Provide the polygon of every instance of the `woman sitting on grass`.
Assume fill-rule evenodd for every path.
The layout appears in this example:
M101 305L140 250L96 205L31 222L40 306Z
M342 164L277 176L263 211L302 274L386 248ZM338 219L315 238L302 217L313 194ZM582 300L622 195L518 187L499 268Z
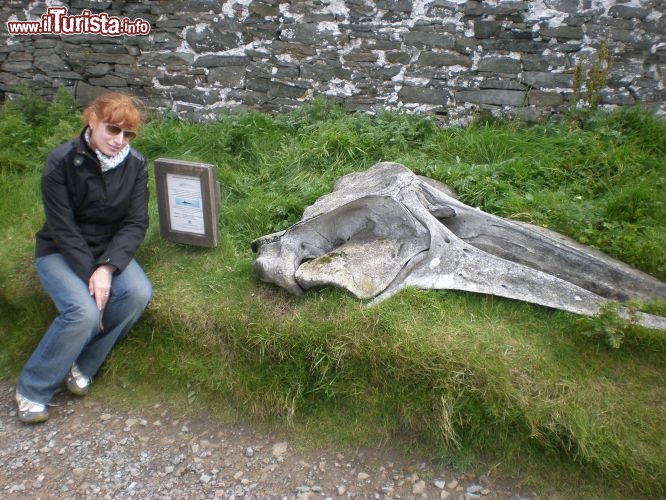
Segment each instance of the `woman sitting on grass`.
M96 99L83 112L84 129L79 137L58 146L48 156L42 178L42 198L47 222L36 234L36 269L43 287L54 303L59 313L48 329L20 375L16 392L19 419L26 423L39 423L48 420L47 405L63 381L71 393L81 397L89 392L92 379L114 346L123 339L145 310L152 296L152 285L133 256L146 235L148 224L148 177L146 159L130 147L129 142L135 137L141 121L141 115L133 98L120 93L108 93Z

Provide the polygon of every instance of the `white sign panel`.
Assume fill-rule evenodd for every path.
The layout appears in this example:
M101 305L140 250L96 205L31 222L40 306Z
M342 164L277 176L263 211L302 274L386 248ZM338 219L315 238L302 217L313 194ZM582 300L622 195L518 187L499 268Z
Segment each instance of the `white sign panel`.
M171 229L177 231L182 231L201 235L205 234L203 203L201 192L201 182L199 178L179 175L167 173L166 178L169 201L169 209Z

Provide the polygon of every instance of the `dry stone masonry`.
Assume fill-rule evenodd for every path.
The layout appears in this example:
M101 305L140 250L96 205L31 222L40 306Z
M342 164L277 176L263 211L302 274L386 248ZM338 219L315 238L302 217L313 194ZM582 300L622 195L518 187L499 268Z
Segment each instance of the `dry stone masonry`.
M517 115L532 121L567 111L574 88L574 70L579 62L586 70L599 61L600 46L608 46L611 61L600 97L602 106L633 105L639 103L659 113L666 112L664 78L666 63L666 3L662 0L485 0L225 0L92 0L48 1L5 0L0 7L0 94L9 98L23 82L42 95L52 96L60 86L70 89L83 104L102 89L120 89L137 93L152 109L195 120L213 120L222 113L238 110L288 111L320 95L341 102L348 110L374 113L386 109L433 114L450 123L464 121L482 110ZM85 32L74 34L56 33L10 34L8 21L39 21L50 7L65 7L68 15L101 15L150 23L149 34L111 36ZM583 79L580 105L585 105L586 83Z

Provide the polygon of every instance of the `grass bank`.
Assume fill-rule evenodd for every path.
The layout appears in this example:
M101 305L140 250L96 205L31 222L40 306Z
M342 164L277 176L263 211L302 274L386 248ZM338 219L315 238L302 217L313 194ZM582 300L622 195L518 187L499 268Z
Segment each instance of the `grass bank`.
M348 115L334 106L318 100L286 115L272 116L254 112L226 116L208 125L154 116L134 145L151 160L166 157L214 163L222 188L221 243L215 250L183 246L160 239L155 196L151 202L151 227L138 256L155 285L155 297L141 323L108 360L96 384L97 393L141 404L158 398L180 403L184 411L208 408L223 418L250 419L291 432L305 445L370 446L398 439L408 452L492 474L515 474L527 485L558 497L655 498L666 494L666 334L616 322L611 318L588 319L524 303L468 293L407 290L371 309L337 289L324 289L296 297L257 280L252 273L251 240L296 223L305 207L330 191L334 180L347 173L366 169L378 161L396 161L456 188L462 201L500 216L539 224L577 239L666 281L666 123L637 108L591 115L574 131L566 123L554 122L529 127L513 122L480 121L466 127L440 127L430 119L395 113L374 116ZM53 316L53 307L40 289L32 264L34 234L43 221L38 184L47 151L79 131L78 112L64 91L52 104L29 95L2 107L0 122L0 378L14 379ZM648 304L644 310L666 314L664 304Z

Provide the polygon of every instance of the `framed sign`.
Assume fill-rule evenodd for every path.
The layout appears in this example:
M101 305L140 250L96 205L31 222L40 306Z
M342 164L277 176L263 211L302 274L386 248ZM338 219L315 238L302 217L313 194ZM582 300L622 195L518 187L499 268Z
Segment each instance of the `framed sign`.
M174 242L209 247L217 247L219 240L218 218L220 201L220 188L216 178L215 165L171 159L159 158L154 163L161 237Z

